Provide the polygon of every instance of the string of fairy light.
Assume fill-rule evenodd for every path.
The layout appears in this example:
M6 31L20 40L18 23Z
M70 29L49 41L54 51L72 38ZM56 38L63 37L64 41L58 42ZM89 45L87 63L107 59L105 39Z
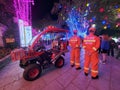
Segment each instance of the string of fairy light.
M31 6L31 2L34 6L34 0L14 0L14 5L16 13L16 15L17 19L21 19L28 23L30 25L33 23L31 21L32 17Z
M83 23L85 22L89 24L89 25L93 24L95 26L99 25L97 26L99 27L100 25L100 27L105 29L113 27L120 27L120 22L114 22L118 19L120 19L120 3L113 3L111 0L111 2L108 0L104 1L106 0L98 1L100 2L95 2L95 0L92 1L94 2L87 2L90 0L87 0L83 2L81 1L83 0L74 0L74 4L73 5L69 5L67 1L66 3L68 4L65 4L62 6L63 10L59 13L59 17L58 20L60 24L64 22L67 22L68 26L72 29L73 28L73 29L77 29L79 28L75 28L76 27L76 23L78 23L79 25L80 22ZM76 19L75 18L77 18L76 21L77 22L73 21ZM114 23L114 26L110 24L113 23ZM73 25L75 26L74 28L73 26ZM86 21L83 21L84 20Z

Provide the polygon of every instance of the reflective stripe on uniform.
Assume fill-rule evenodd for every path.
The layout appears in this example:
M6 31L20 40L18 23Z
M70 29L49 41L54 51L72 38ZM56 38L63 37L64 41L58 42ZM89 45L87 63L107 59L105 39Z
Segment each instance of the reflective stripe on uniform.
M84 42L95 42L95 40L84 40Z
M75 65L80 65L80 63L75 63Z
M76 42L77 42L77 39L72 39L69 41Z
M75 62L71 60L70 63L74 63Z
M94 46L93 49L94 50L96 51L97 50Z
M76 45L76 47L79 47L79 45Z
M85 70L89 70L89 68L84 67Z
M83 48L86 48L86 46L83 46Z
M98 73L98 71L96 70L91 70L91 72Z

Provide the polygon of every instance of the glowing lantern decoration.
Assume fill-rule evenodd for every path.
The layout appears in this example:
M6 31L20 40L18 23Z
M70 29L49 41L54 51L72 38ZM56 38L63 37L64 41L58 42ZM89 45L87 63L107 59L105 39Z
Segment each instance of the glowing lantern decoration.
M88 8L89 4L89 3L87 3L86 5Z
M102 24L106 24L106 21L104 20L103 19Z
M120 12L120 8L119 8L117 9L116 9L119 14Z
M107 26L104 26L104 29L107 29Z
M90 18L89 22L93 22L92 18L91 20Z
M109 29L111 27L109 23L108 26Z
M95 28L96 26L96 24L92 24L92 27Z
M120 18L120 13L118 13L117 18Z
M65 9L68 7L64 6Z
M116 27L119 27L120 26L120 22L119 21L116 25Z
M92 16L92 20L95 21L96 19L95 15L93 18Z
M114 6L116 9L120 7L117 5Z
M103 18L107 20L108 18L108 16L106 16Z
M104 12L104 8L101 8L100 7L99 12L103 13Z
M65 17L63 17L63 20L65 20Z
M116 28L120 26L116 25Z

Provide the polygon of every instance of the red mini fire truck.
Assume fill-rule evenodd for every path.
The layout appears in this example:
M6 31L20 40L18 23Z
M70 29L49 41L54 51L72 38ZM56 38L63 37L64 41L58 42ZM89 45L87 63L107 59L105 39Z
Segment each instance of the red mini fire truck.
M67 36L68 30L66 30L50 26L48 27L43 31L39 34L34 37L30 43L29 48L28 46L26 50L21 48L20 49L16 49L11 52L11 57L13 61L20 60L20 67L24 69L23 76L25 80L31 81L35 80L40 77L41 74L44 69L48 68L51 64L55 65L55 67L60 68L64 66L64 56L67 51L68 53L67 46L68 45ZM54 41L55 40L56 42L55 46L52 44Z

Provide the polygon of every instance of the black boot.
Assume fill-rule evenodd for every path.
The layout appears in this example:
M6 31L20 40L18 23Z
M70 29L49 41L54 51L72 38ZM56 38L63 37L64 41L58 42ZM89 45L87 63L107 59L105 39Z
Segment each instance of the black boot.
M88 76L88 73L84 72L85 76Z
M78 67L77 69L76 67L76 70L80 70L81 68L82 67Z
M96 77L92 77L92 79L99 79L99 78L98 74Z
M73 67L74 67L74 63L73 65L70 66Z

